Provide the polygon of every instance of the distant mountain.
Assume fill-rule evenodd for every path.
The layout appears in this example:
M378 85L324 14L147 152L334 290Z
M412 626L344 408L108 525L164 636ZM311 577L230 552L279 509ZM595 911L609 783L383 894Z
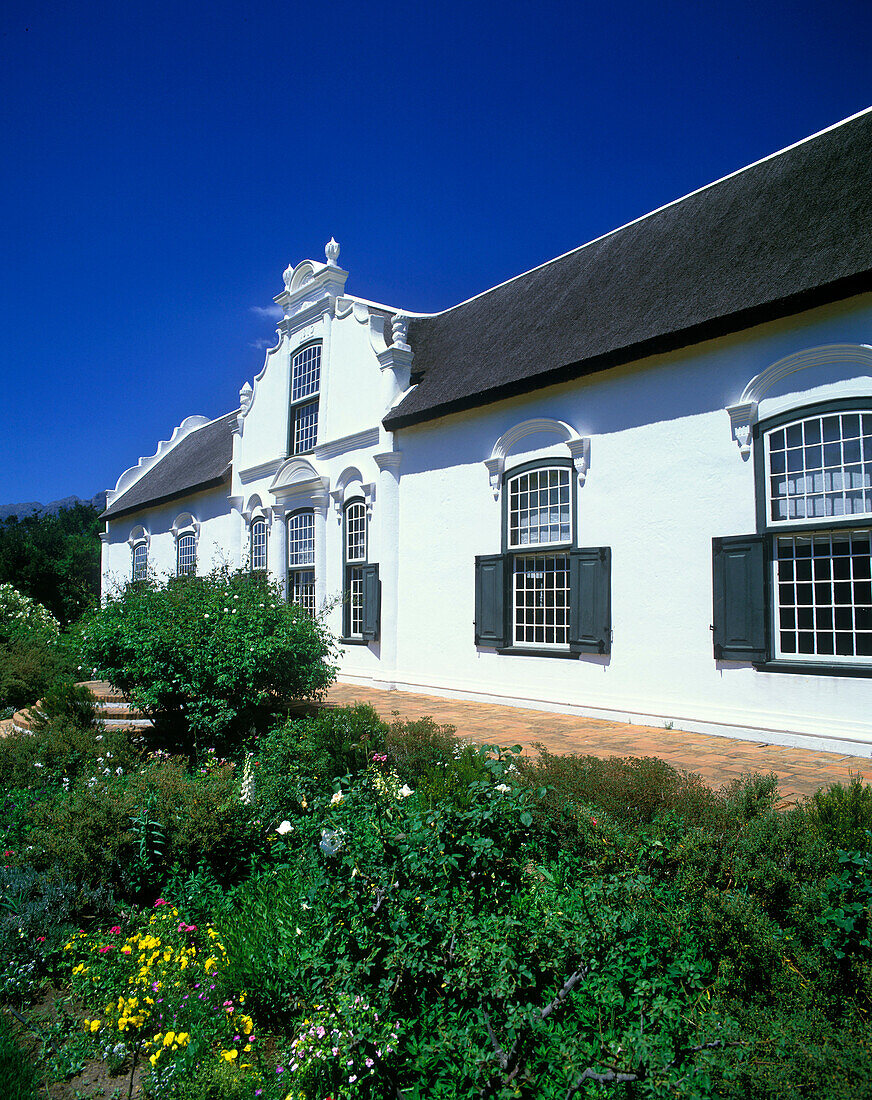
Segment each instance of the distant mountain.
M0 521L4 520L11 516L16 516L20 519L35 514L39 515L46 514L53 515L58 513L61 509L70 508L78 504L91 505L101 511L105 508L106 496L106 490L99 492L89 499L83 499L76 496L71 496L53 501L45 505L38 502L26 502L0 505Z

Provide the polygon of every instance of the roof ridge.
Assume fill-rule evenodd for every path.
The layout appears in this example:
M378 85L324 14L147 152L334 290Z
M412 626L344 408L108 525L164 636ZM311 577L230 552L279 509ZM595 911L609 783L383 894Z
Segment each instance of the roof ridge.
M780 149L773 152L664 204L538 265L440 311L434 313L416 315L427 318L442 316L513 283L562 260L659 213L681 203L694 196L721 184L764 163L818 138L871 112L872 104L860 111Z

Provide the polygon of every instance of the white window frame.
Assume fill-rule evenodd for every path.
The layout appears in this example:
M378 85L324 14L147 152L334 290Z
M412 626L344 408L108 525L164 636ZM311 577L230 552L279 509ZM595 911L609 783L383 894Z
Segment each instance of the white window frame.
M353 498L345 503L343 510L343 562L344 582L343 637L359 639L363 637L364 567L368 562L368 517L365 499Z
M145 539L141 539L133 543L132 548L132 557L131 580L134 582L145 580L148 574L148 541ZM137 562L137 556L142 551L142 562Z
M288 600L304 608L313 618L316 614L315 595L315 565L316 557L314 509L298 509L287 518L288 588Z
M519 649L569 651L571 603L570 592L569 555L575 544L574 478L570 462L542 461L525 464L505 473L504 510L504 543L511 560L510 646ZM534 512L540 518L551 502L539 502L536 508L529 508L526 529L519 523L513 525L513 516L522 512L520 506L515 510L516 485L519 499L525 492L529 501L532 492L550 494L553 488L560 498L565 488L566 501L557 500L559 537L524 541L519 537L524 529L529 536L531 529L529 518ZM548 482L533 489L530 484L532 475L547 476ZM568 522L561 514L564 502L568 513ZM543 524L538 522L535 530L541 535ZM517 484L526 479L528 485L523 489ZM532 601L525 598L530 592L534 595ZM547 521L548 535L553 525ZM555 470L560 475L553 480Z
M197 538L195 533L191 531L183 531L176 537L176 576L196 576L198 564L197 545ZM187 545L189 540L193 551L189 560L183 566L182 559L182 550L183 544Z
M758 487L758 529L768 537L770 595L771 651L773 661L833 669L849 666L872 668L872 562L870 535L872 531L872 399L847 399L843 401L828 401L783 413L761 423L762 460L759 467L764 485ZM839 418L839 439L823 442L825 421ZM845 437L845 417L858 417L859 435ZM773 515L773 503L785 499L788 511L794 510L793 516ZM863 511L845 513L837 508L859 497ZM825 447L839 447L840 462L828 461ZM791 429L800 431L802 440L787 444ZM829 508L832 514L797 514L810 511L825 512ZM792 453L795 470L787 470ZM839 646L852 652L834 652ZM828 553L814 551L828 546Z
M289 455L308 454L317 446L318 436L321 367L322 363L322 343L318 341L301 346L291 357L290 376ZM304 434L308 443L311 435L311 445L300 446L300 438ZM315 426L310 430L310 423ZM309 421L304 420L308 414Z
M256 515L251 519L249 527L249 567L252 572L265 572L268 567L268 525L264 516ZM262 529L262 538L258 539L259 529Z

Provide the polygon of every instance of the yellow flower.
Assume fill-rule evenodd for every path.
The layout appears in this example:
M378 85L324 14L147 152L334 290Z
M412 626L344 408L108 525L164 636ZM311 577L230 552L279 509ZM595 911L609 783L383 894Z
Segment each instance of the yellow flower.
M186 1045L190 1040L190 1034L186 1032L181 1032L176 1034L176 1042L180 1045Z
M175 1032L171 1030L166 1033L163 1040L163 1044L165 1047L170 1045L174 1042L175 1038Z
M238 1052L235 1048L231 1050L221 1050L221 1057L229 1063L238 1058Z
M100 1028L101 1024L99 1019L95 1019L90 1022L90 1031L93 1033L97 1032Z
M155 1053L151 1055L149 1059L150 1063L154 1066L159 1058L160 1054L160 1048Z

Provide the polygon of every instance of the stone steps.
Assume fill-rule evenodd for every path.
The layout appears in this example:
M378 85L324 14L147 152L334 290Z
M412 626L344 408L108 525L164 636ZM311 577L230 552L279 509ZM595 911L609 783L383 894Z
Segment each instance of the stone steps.
M135 709L122 694L114 689L106 681L88 681L79 686L87 686L94 696L98 715L98 724L104 728L113 728L129 730L143 730L151 727L151 721L145 715ZM12 719L13 727L20 730L31 730L30 710L38 709L39 702L35 707L16 712Z

